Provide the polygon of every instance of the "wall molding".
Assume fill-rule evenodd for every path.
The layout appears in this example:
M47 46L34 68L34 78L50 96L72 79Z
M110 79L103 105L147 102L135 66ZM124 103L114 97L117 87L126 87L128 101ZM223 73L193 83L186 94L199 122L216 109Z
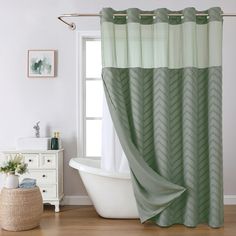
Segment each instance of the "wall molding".
M68 196L64 196L62 203L62 205L93 205L91 200L90 200L89 196L85 195L76 195L70 196L66 195Z
M236 195L224 195L224 205L236 205Z
M93 205L91 199L86 195L75 195L71 196L67 195L68 196L64 196L62 203L62 205ZM224 195L224 205L236 205L236 195Z

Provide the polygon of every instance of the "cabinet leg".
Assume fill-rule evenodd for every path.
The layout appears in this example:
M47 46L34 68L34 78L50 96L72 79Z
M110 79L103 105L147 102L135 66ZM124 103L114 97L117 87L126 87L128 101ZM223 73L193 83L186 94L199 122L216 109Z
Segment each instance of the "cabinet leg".
M60 203L56 203L54 204L55 206L55 212L60 212L60 208L58 207L60 207L59 204Z

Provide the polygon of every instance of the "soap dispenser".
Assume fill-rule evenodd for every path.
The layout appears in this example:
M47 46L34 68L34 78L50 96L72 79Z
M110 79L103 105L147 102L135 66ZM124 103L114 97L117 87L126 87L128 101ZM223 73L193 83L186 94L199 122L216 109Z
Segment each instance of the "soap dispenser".
M58 150L59 148L59 132L54 132L54 136L55 137L51 138L51 150Z

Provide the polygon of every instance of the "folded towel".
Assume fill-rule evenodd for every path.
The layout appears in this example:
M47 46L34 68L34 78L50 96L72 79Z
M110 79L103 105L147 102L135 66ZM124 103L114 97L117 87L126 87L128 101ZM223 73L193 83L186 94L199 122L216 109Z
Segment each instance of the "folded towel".
M24 178L21 182L19 186L21 188L32 188L36 187L36 179L28 178Z

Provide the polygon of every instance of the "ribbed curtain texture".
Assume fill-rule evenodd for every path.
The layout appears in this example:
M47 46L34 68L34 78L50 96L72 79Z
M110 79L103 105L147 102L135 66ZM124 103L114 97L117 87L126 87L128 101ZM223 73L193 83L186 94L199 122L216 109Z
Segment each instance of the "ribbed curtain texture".
M105 8L101 11L102 53L103 68L102 73L105 92L112 119L122 147L127 157L131 171L132 182L141 222L151 221L160 226L169 226L175 224L183 224L192 228L203 222L213 227L221 227L223 223L222 143L222 12L220 8L215 7L205 11L199 12L194 8L187 8L181 11L174 12L164 8L151 11L144 11L134 8L123 11L116 11L110 8ZM169 13L182 13L184 16L170 16ZM141 13L151 13L155 16L140 16ZM124 13L128 16L114 16L115 13ZM209 16L197 16L196 13L207 13Z

